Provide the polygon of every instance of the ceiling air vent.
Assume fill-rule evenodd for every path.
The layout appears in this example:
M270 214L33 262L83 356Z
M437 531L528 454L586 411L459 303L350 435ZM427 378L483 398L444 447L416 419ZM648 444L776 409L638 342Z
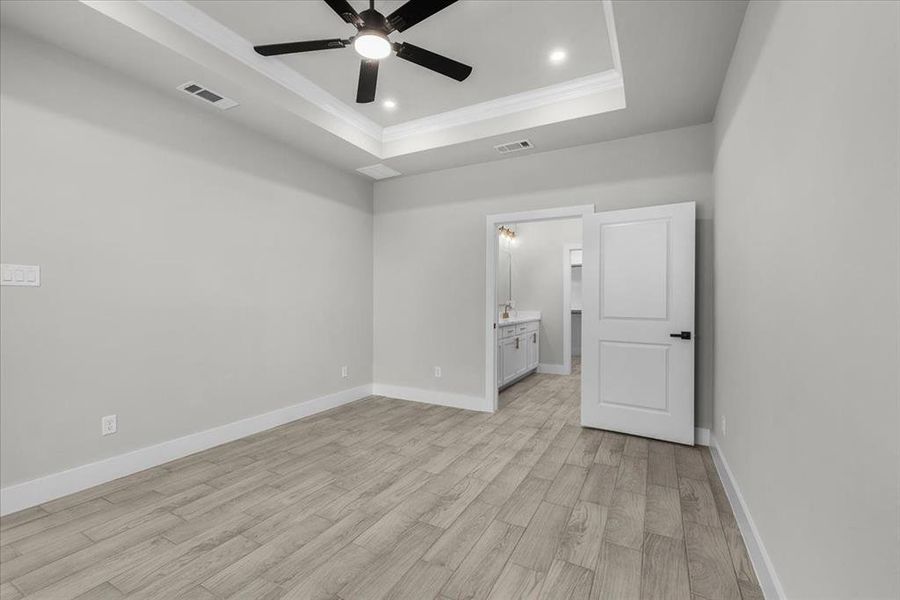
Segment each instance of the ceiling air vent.
M181 85L177 88L192 96L203 100L213 105L222 110L226 110L237 106L238 102L210 90L194 82L188 82Z
M401 173L381 163L356 169L359 172L369 176L376 180L388 178L401 175Z
M528 140L521 140L513 142L498 145L493 147L500 153L504 154L533 148L532 143Z

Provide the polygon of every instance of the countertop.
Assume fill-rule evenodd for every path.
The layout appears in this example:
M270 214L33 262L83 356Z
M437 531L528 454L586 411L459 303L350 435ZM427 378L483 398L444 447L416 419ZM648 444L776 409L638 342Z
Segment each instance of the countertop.
M519 311L511 314L510 318L504 319L498 317L497 326L500 327L534 321L541 321L541 315L540 311Z

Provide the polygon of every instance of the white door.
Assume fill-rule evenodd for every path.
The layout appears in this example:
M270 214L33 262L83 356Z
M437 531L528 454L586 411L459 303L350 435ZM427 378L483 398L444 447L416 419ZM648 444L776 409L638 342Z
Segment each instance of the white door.
M582 406L582 425L688 444L694 444L694 310L695 204L691 202L644 208L599 213L583 217Z

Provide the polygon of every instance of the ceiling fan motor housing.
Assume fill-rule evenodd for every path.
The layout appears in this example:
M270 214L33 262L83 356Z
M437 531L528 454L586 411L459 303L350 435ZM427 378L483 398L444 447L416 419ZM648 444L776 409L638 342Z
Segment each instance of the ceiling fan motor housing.
M344 22L357 27L358 33L349 39L338 38L270 44L254 46L255 51L264 56L274 56L304 52L343 48L352 44L357 53L362 57L356 99L357 103L372 103L375 98L379 61L394 53L397 57L458 81L464 81L470 74L473 67L408 43L393 43L387 38L392 31L402 32L449 6L458 0L409 0L386 17L374 8L374 0L370 0L369 8L358 13L347 0L323 0Z
M360 35L367 33L381 34L386 37L389 32L386 19L382 14L373 8L362 11L359 15L365 23L360 31Z

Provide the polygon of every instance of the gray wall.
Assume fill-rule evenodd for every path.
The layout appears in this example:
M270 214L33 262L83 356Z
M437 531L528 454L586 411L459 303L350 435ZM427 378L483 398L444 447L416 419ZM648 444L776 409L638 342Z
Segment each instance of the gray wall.
M372 183L299 156L296 151L229 124L227 114L193 104L189 99L160 93L12 31L2 31L0 128L0 251L4 262L42 265L41 288L2 288L0 299L0 457L4 486L371 382L372 342ZM119 433L100 437L100 416L117 413ZM349 365L351 379L340 379L340 365Z
M786 593L789 598L900 598L900 523L898 519L898 438L900 279L900 182L898 62L899 3L805 2L779 3L755 2L749 6L716 116L716 248L715 281L716 323L715 435L733 472Z
M378 182L375 186L375 382L482 397L484 392L485 215L551 207L592 204L600 211L693 200L698 203L697 382L697 424L704 427L711 423L712 391L712 279L712 126L703 125L489 163ZM431 373L434 365L442 366L443 377L437 380Z
M518 224L517 231L519 243L512 249L513 259L513 294L519 310L537 310L543 312L540 327L540 364L563 366L563 249L567 243L580 243L582 236L582 219L565 219L560 220Z

